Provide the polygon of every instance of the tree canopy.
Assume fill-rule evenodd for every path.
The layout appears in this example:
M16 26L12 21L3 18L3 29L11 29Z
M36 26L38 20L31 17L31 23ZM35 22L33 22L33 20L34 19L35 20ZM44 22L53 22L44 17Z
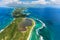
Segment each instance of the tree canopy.
M12 15L13 15L14 18L22 17L26 17L26 13L25 15L23 11L26 9L22 8L15 8L15 9Z

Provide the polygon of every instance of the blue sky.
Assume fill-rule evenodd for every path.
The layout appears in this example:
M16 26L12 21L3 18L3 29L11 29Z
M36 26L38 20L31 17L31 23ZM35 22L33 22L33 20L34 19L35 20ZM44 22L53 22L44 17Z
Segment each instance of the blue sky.
M0 0L1 1L3 0Z

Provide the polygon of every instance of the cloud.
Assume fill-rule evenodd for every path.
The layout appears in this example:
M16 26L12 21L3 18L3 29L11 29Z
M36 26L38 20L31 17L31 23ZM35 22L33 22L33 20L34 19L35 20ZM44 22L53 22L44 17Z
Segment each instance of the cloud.
M6 6L11 5L9 6L14 5L14 6L17 5L15 6L23 4L32 5L32 6L35 5L40 4L45 5L49 4L47 5L51 5L60 4L60 0L53 0L47 1L43 0L31 1L32 2L27 1L27 3L25 0L25 2L18 0L3 0L0 2L0 6Z
M51 0L52 5L53 4L60 5L60 0Z
M18 2L20 0L3 0L0 2L0 6L6 5L14 2Z
M2 0L0 3L0 5L4 5L12 3L23 4L46 4L45 0L40 0L28 2L24 2L17 0Z

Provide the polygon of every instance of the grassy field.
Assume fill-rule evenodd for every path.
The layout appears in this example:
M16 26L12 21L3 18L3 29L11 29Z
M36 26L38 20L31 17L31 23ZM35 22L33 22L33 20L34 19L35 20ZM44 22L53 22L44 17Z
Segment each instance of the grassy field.
M32 25L28 27L27 26L27 30L23 32L19 31L18 28L18 23L22 21L24 19L22 18L17 18L12 22L13 23L9 25L5 30L0 33L0 40L27 40L27 38L31 29L34 24L32 21Z

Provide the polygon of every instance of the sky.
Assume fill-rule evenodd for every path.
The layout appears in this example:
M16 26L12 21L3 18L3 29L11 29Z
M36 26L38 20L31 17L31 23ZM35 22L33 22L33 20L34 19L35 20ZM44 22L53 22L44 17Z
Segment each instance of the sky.
M38 1L36 0L19 0L22 1Z
M0 0L0 6L7 6L11 4L14 4L12 5L17 4L15 5L22 4L30 4L28 5L32 4L37 5L37 4L48 5L57 5L55 4L60 5L60 0Z

